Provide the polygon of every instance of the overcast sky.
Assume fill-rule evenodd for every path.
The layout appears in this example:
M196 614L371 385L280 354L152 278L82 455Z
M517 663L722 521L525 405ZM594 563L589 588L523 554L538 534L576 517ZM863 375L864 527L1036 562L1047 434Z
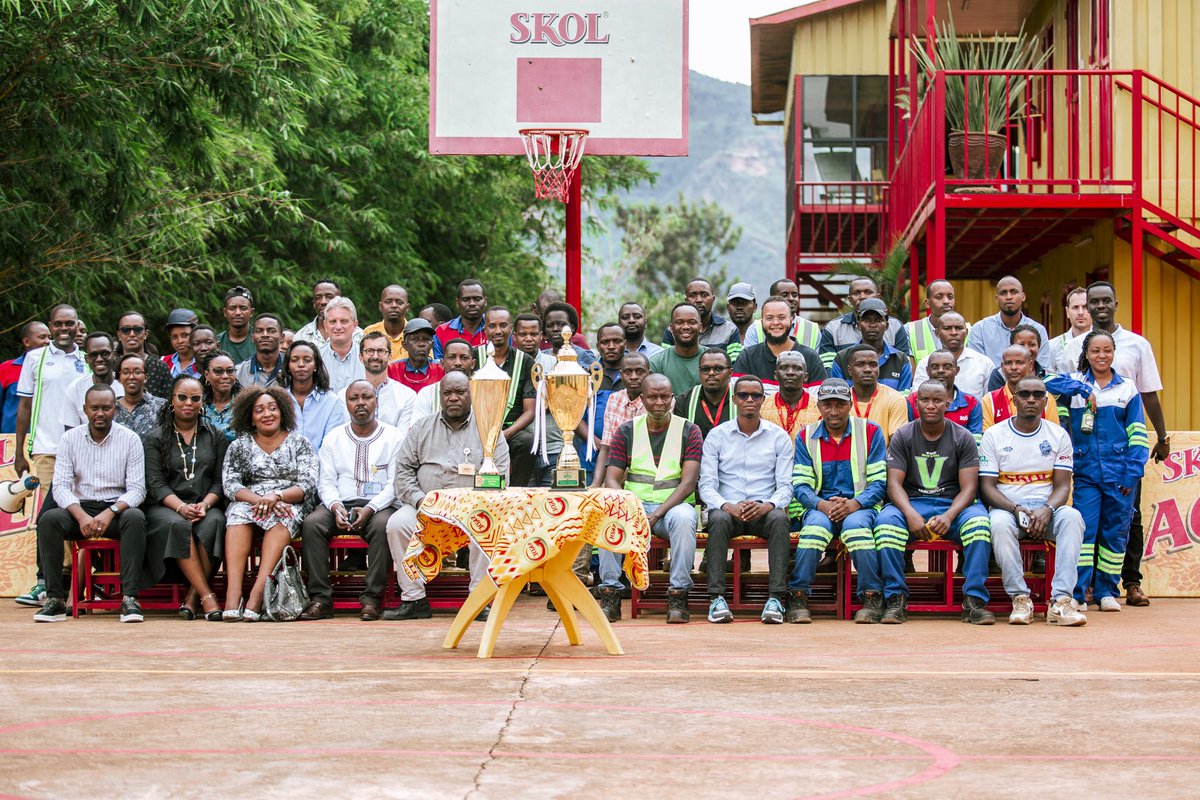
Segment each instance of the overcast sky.
M727 81L750 84L749 18L760 17L808 3L814 0L690 0L690 37L689 50L690 68L703 74Z

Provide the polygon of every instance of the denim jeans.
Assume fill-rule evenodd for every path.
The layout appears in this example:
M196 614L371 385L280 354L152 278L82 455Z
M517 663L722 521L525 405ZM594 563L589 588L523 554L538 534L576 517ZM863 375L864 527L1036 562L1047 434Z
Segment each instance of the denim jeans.
M688 590L693 586L691 573L695 560L697 520L695 508L687 502L674 506L652 529L652 535L668 539L670 551L670 588ZM622 588L620 580L623 561L623 556L601 548L599 555L599 570L602 588ZM647 515L652 514L662 504L654 503L643 503Z
M1055 570L1052 579L1052 599L1072 596L1077 580L1079 555L1084 534L1084 522L1080 512L1069 506L1061 506L1054 511L1051 525L1043 537L1055 543ZM1020 557L1019 540L1028 536L1019 530L1016 519L1010 511L994 508L990 512L992 536L992 550L1003 575L1004 588L1009 596L1028 595L1030 591L1024 577L1024 566Z

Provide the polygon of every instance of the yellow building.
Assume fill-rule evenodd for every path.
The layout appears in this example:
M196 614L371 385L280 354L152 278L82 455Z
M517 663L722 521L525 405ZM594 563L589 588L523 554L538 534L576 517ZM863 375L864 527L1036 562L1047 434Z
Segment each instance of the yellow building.
M1200 371L1196 308L1200 305L1200 230L1197 226L1200 55L1193 56L1200 29L1200 9L1187 0L991 0L966 3L929 0L825 0L751 21L752 111L761 122L782 112L788 173L788 273L811 285L840 258L876 258L896 242L909 248L909 275L918 286L943 275L955 281L962 313L973 321L996 312L992 289L999 276L1016 274L1026 286L1027 312L1055 334L1067 328L1063 300L1070 289L1094 280L1110 280L1119 292L1119 324L1145 334L1154 347L1166 387L1161 397L1169 429L1200 430L1200 394L1192 391L1193 374ZM1049 57L1042 70L990 75L970 72L921 75L911 48L932 48L939 28L951 23L959 38L1011 38L1023 29ZM946 112L952 81L987 98L996 126L968 121L962 138L949 128ZM955 150L968 165L955 172Z

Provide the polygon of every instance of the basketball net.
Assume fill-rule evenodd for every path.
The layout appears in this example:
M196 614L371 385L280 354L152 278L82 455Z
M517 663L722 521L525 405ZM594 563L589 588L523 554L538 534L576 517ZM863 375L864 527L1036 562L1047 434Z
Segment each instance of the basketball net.
M538 199L556 199L564 203L568 201L571 179L583 156L588 131L583 129L523 129L519 131L523 140L527 159L535 177L535 194Z

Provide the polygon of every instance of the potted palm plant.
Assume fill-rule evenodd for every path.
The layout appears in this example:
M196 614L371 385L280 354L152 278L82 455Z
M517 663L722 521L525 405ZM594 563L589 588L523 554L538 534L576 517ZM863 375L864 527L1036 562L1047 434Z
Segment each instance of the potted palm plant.
M956 178L983 179L996 176L1003 164L1006 139L1001 130L1013 120L1024 116L1027 109L1026 89L1030 76L1019 75L956 75L947 77L944 89L946 122L949 132L947 145L953 171ZM987 71L1026 72L1042 68L1051 56L1052 49L1042 50L1038 38L1025 35L1023 27L1015 37L994 36L983 39L959 39L950 18L936 32L936 41L932 57L915 38L910 46L922 72L921 97L928 91L930 77L937 71ZM907 96L902 93L897 102L907 110Z

